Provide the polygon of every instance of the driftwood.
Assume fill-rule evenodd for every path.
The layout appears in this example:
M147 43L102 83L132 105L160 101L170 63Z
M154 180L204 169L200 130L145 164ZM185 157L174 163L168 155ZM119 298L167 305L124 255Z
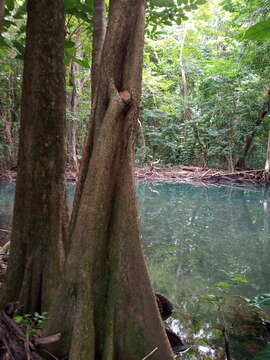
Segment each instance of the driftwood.
M0 312L0 359L7 360L42 360L44 359L39 353L40 350L37 345L51 343L59 340L61 335L57 334L51 336L45 337L37 337L29 340L29 336L23 332L19 325L12 319L16 306L13 304L8 304L4 310ZM57 359L56 356L52 358Z
M149 167L136 169L135 176L138 180L143 180L149 182L185 183L196 184L202 184L204 183L226 185L230 184L233 185L250 185L254 186L261 185L270 185L267 182L267 175L264 169L260 169L240 171L230 172L225 170L209 169L194 167L181 166L168 169L164 168L160 169L154 168L151 166Z
M6 242L1 248L0 246L0 255L3 255L4 254L9 250L10 246L10 241Z
M10 230L4 229L1 228L0 230L1 232L10 233Z

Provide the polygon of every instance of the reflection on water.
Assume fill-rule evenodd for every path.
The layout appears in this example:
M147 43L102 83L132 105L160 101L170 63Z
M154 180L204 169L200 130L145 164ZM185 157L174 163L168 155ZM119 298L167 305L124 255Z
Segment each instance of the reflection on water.
M137 189L140 211L141 228L144 241L144 246L153 285L156 290L165 295L177 305L175 314L168 322L169 326L181 335L186 342L194 345L193 349L181 357L185 359L224 359L224 335L223 326L228 332L230 341L229 345L232 358L236 360L250 360L266 343L266 333L261 324L260 314L250 311L239 296L250 298L260 293L270 293L270 268L269 207L270 193L265 190L252 191L247 189L241 189L210 187L196 187L185 184L160 184L156 185L140 184ZM0 228L5 228L10 225L14 189L11 185L0 186ZM71 204L74 186L69 185L69 202ZM247 278L249 282L244 282L242 278Z
M269 259L270 249L268 204L270 197L270 193L264 190L254 191L228 188L200 187L184 184L171 185L163 184L152 186L141 184L138 188L138 195L140 206L141 222L145 251L148 261L152 282L155 289L166 295L178 305L178 310L170 325L191 343L195 344L194 351L182 356L186 359L224 359L224 340L221 329L224 325L222 320L223 312L226 316L225 325L230 335L232 359L251 359L265 343L265 330L257 313L252 312L240 301L239 296L251 298L257 293L270 293L270 264ZM216 301L210 301L214 295L221 297ZM246 278L250 281L246 284L242 278ZM242 281L230 280L237 277Z

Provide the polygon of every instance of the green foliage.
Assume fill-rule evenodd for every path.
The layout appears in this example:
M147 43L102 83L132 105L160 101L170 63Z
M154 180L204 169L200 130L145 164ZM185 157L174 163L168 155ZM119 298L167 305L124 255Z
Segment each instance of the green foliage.
M263 167L270 118L267 115L261 125L256 125L269 83L270 60L269 60L270 42L266 40L257 42L245 41L250 38L262 39L268 37L270 3L265 0L225 0L220 2L213 0L149 0L147 10L147 22L144 65L144 84L142 102L141 120L144 139L143 147L139 148L137 160L138 165L158 159L171 164L201 165L204 158L207 166L218 167L234 167L242 156L247 137L253 136L253 145L246 162L247 167ZM80 130L78 141L82 141L88 117L90 93L89 71L91 60L91 48L93 5L93 0L65 0L66 23L65 60L67 80L71 63L79 64L79 72L76 76L82 86L78 88L79 106L76 121ZM0 88L3 94L0 107L9 108L8 112L12 119L12 125L16 129L19 115L18 99L25 43L26 1L7 0L6 5L6 12L3 35L0 39L1 68L3 75L0 79ZM185 73L188 92L187 104L183 94L183 69ZM0 124L0 138L5 139L4 130ZM15 98L8 89L10 81L14 90ZM17 68L15 77L12 65ZM191 116L186 116L186 106ZM3 148L8 149L4 140ZM69 96L72 89L68 86ZM76 40L79 33L80 41Z
M252 40L265 40L270 38L270 21L263 21L252 26L246 31L243 37L243 39Z
M32 337L37 336L39 330L43 329L45 321L48 317L48 313L47 312L37 313L36 311L33 315L31 314L18 315L14 317L14 321L18 324L19 324L21 328L25 333L28 337Z
M11 11L14 9L15 5L15 0L5 0L5 4L6 4L8 10Z
M260 309L264 306L269 306L270 304L270 293L263 293L265 294L260 294L255 296L254 298L250 299L245 299L249 305Z
M269 360L270 356L270 344L267 344L262 351L253 358L253 360Z
M264 155L267 143L268 127L268 116L258 127L256 125L269 84L269 47L268 42L255 45L240 41L244 19L240 13L245 3L240 3L238 12L237 1L233 2L229 13L224 1L221 8L216 1L212 0L190 14L190 21L180 26L155 27L155 37L150 33L146 40L143 102L141 115L145 139L146 160L160 159L175 164L200 165L202 154L210 167L234 167L242 156L247 137L253 137L253 147L247 159L247 166L264 167ZM191 114L190 118L185 118L183 91L182 67L180 63L180 50L183 40L182 58L188 90L188 107ZM240 20L238 25L235 20L236 13Z
M158 26L171 25L174 23L179 24L188 19L188 14L193 11L197 9L202 4L206 3L206 0L153 0L149 0L148 3L146 18L148 26L147 30L150 37L155 38L158 33Z
M64 2L65 6L65 10L66 14L75 16L76 18L81 20L89 24L89 23L92 24L93 6L93 5L92 1L70 0L65 0Z

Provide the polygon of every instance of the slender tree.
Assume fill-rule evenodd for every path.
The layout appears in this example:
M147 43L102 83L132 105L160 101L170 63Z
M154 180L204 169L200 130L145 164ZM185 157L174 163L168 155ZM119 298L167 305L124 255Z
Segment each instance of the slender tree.
M67 212L64 179L66 144L65 139L66 126L65 121L65 103L64 50L64 7L63 0L29 0L27 7L28 16L27 23L26 51L24 63L22 98L22 110L16 191L11 240L11 245L6 284L1 301L2 305L17 299L23 305L26 312L47 310L57 284L65 258L65 243L67 235Z
M70 360L87 359L91 360L130 359L141 359L153 350L152 359L172 359L172 354L160 318L144 260L139 229L133 173L134 167L134 145L141 92L142 59L144 42L144 0L111 0L109 8L109 21L103 46L99 72L99 80L94 92L94 99L87 143L70 226L70 247L62 281L57 293L56 300L50 311L50 318L46 331L50 333L57 331L62 332L62 341L51 350L57 355L67 355Z
M244 144L240 158L239 158L236 166L242 169L246 168L245 167L245 163L248 156L252 147L253 142L259 127L260 127L263 122L265 116L269 114L270 102L270 88L268 88L265 95L262 106L259 113L258 117L255 122L253 128L250 133L246 136Z
M3 30L4 16L5 1L4 0L0 0L0 35L1 35Z

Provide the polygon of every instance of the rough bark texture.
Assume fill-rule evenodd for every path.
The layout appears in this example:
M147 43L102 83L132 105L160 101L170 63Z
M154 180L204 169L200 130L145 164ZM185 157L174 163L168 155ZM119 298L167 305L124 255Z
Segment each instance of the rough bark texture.
M97 93L97 89L99 81L100 72L99 72L101 60L102 51L105 37L106 33L106 8L104 0L94 0L94 4L93 31L94 34L93 39L92 64L91 71L91 86L92 106L94 102L94 97Z
M22 113L18 165L18 170L11 242L11 247L6 286L2 299L2 304L19 299L26 312L44 310L48 309L49 303L53 296L64 261L64 243L66 236L67 211L65 194L64 175L66 146L65 135L65 102L64 53L64 7L63 0L28 0L28 8L27 33L22 98Z
M57 355L68 355L69 360L114 360L135 360L141 359L157 347L150 359L167 360L173 357L161 321L154 295L151 288L141 246L133 176L134 166L134 143L138 117L141 83L144 25L144 0L110 0L109 23L103 49L99 85L97 92L97 101L92 114L92 125L85 157L70 228L71 245L62 282L55 302L50 311L50 320L46 329L47 333L62 332L62 341L52 351Z
M0 0L0 35L1 35L3 30L4 16L5 1L4 0Z

